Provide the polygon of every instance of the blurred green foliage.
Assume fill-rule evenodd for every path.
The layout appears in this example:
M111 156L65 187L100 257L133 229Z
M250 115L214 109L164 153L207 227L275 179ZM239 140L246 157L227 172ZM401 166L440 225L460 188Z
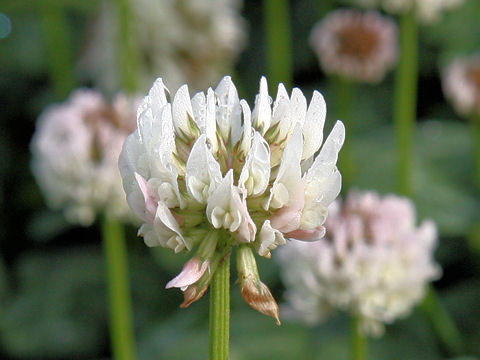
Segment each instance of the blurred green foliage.
M77 229L67 224L60 213L47 210L29 170L29 141L34 129L35 120L46 105L63 98L52 80L47 43L38 10L40 6L55 6L64 17L71 59L77 59L89 34L87 28L98 8L97 2L80 0L44 0L36 2L25 0L0 0L0 11L10 18L13 29L8 37L0 40L0 98L2 103L0 142L0 201L2 212L0 218L0 359L97 359L109 357L105 270L98 229ZM472 144L468 124L459 119L445 102L441 93L439 75L441 67L454 56L480 50L478 23L480 16L480 0L467 0L464 6L447 14L439 24L421 27L418 123L415 153L415 199L420 219L432 218L438 225L441 236L437 256L444 269L444 277L436 284L442 299L453 316L466 340L468 355L454 360L471 360L480 357L480 268L479 189L474 186ZM134 229L129 229L130 269L139 359L207 359L208 337L208 302L206 298L184 310L178 308L183 296L176 290L165 290L164 286L181 268L186 258L161 249L148 250L137 237ZM285 321L281 327L246 306L235 283L232 289L231 359L349 359L348 320L341 314L311 329ZM393 75L378 86L357 86L352 139L356 165L355 184L362 189L375 189L383 193L394 191L394 141L391 119ZM294 84L308 93L315 88L323 92L329 105L327 127L335 121L334 95L308 44L309 31L324 9L340 6L336 1L301 0L290 2L293 45ZM424 317L418 312L388 327L385 337L371 342L371 359L432 359L448 358L446 352L434 337ZM248 46L237 63L234 81L240 83L241 95L251 101L257 90L259 76L266 72L266 65L261 3L245 1L243 13L248 23ZM262 278L272 289L277 299L281 299L283 290L275 262L261 259L259 263ZM76 83L81 81L75 68L71 68Z

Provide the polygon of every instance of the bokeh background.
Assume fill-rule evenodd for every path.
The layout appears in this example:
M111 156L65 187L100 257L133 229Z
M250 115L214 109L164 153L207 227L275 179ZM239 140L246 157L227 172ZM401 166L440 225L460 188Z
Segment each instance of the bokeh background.
M0 205L0 359L110 359L105 271L99 226L81 228L67 224L61 212L48 209L30 171L29 143L39 114L48 104L65 100L73 87L94 85L83 74L79 62L94 34L91 26L101 10L101 3L93 0L0 0ZM443 277L434 284L442 302L453 317L465 341L464 360L480 357L480 194L474 178L474 147L468 122L458 117L442 96L440 71L453 57L480 51L480 0L467 0L461 7L445 14L438 24L420 26L419 88L414 171L414 198L420 219L432 218L441 230L436 257L443 269ZM132 227L127 229L130 270L136 334L140 359L206 359L208 346L208 297L183 310L178 307L182 300L181 291L164 289L165 283L178 273L186 259L165 249L153 250L147 248ZM286 321L278 328L272 320L249 308L243 301L233 273L232 300L231 359L349 359L349 320L341 313L314 328ZM382 193L395 192L395 145L392 121L393 72L379 86L359 85L356 90L350 138L354 151L356 188L375 189ZM309 97L313 89L321 90L328 102L327 128L332 126L338 112L329 79L323 74L308 42L310 29L327 11L345 5L337 1L299 0L289 2L292 43L293 81ZM385 336L370 343L370 359L434 359L453 358L437 339L421 306L409 317L387 327ZM261 75L269 75L262 1L245 1L241 9L246 31L244 48L234 65L232 75L241 97L253 102ZM283 290L275 261L259 259L261 277L281 302ZM63 55L65 76L54 79L55 51Z

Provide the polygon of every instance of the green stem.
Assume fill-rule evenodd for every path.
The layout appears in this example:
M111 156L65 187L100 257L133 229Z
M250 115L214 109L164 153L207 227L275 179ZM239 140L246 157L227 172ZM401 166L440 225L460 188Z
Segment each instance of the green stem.
M132 13L131 4L129 0L117 0L118 13L119 29L117 44L118 42L119 50L120 67L122 79L122 86L123 90L132 93L138 90L138 83L137 79L139 66L139 59L137 50L136 50L133 26L134 23Z
M416 114L417 98L418 56L418 26L413 11L401 16L400 23L400 57L395 80L394 124L396 129L397 161L397 172L399 192L406 196L412 196L413 188L412 181L413 138Z
M229 356L229 337L230 315L230 254L223 259L214 273L210 288L210 360L228 360Z
M475 171L475 180L477 184L478 189L480 190L480 115L473 115L470 119L471 126L474 145L474 151Z
M67 23L62 8L50 1L39 2L44 39L49 63L51 78L55 90L56 96L60 99L64 99L76 85L73 62L73 57L71 53L71 43Z
M368 340L366 336L361 332L359 317L352 315L351 333L351 337L352 355L353 360L366 360L368 357Z
M333 83L335 91L335 106L336 118L342 120L346 128L346 136L345 141L339 156L339 167L342 174L342 188L345 193L351 186L354 182L355 171L352 148L353 129L352 128L352 118L354 94L354 83L347 79L340 77L333 77Z
M135 351L135 343L133 327L128 270L128 264L123 225L117 221L109 219L105 217L102 224L102 228L104 244L104 249L107 267L110 313L110 328L113 357L116 360L132 360L136 358Z
M427 316L435 332L446 348L450 355L454 356L462 354L464 349L463 341L459 331L450 315L440 300L433 287L429 287L427 294L422 304L421 308Z
M267 58L269 83L275 85L282 81L287 88L291 88L293 80L292 77L292 66L291 35L290 31L289 8L288 0L264 0L264 13L265 31L267 43Z

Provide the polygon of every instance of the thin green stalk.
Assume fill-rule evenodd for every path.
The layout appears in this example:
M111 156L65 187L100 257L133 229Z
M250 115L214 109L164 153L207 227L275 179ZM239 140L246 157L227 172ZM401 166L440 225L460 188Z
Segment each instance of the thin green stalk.
M214 273L210 287L210 319L209 323L210 331L210 360L229 360L229 339L230 317L230 254L223 259Z
M44 39L49 63L51 78L56 94L59 99L64 99L75 86L76 82L73 63L73 57L71 51L71 43L66 19L62 8L51 1L39 2Z
M400 17L400 57L395 80L394 118L397 152L397 173L399 192L406 196L412 196L413 189L412 182L413 140L416 114L417 98L418 56L418 27L414 12L410 12Z
M352 147L352 139L353 135L352 122L353 105L354 97L354 83L347 79L340 77L334 77L332 79L335 91L335 105L336 117L341 120L342 120L346 128L346 136L345 141L339 156L339 167L342 174L342 188L344 192L350 188L354 182L354 175L355 171Z
M360 326L360 322L357 316L352 315L351 334L352 358L354 360L366 360L368 357L368 340L366 336L361 332Z
M265 31L267 43L267 57L269 84L277 84L282 81L287 88L291 88L293 80L292 71L292 60L291 39L289 13L289 5L288 0L264 0L264 13Z
M464 351L464 346L462 338L459 331L456 326L451 317L440 300L433 287L430 287L422 304L422 309L426 314L430 322L432 327L450 355L454 356L461 355Z
M480 190L480 115L475 115L470 118L470 120L472 133L474 145L474 151L475 171L475 180L477 184L478 189Z
M129 0L117 0L118 13L119 29L117 44L118 42L119 50L120 67L122 79L122 86L123 90L132 93L138 90L138 78L137 80L139 65L139 59L137 50L135 44L134 37L131 35L134 33L133 26L134 22L132 14L131 4Z
M113 358L116 360L132 360L136 358L135 343L132 316L128 270L128 265L124 230L122 224L115 220L107 219L106 216L103 220L102 226L104 249L107 267L109 297L110 319L110 328Z

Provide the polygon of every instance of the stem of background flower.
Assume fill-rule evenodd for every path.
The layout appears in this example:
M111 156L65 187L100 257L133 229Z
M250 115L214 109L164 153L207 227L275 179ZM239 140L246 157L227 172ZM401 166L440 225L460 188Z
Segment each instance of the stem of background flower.
M119 28L117 44L118 43L119 48L120 68L121 69L122 81L121 85L124 91L131 93L133 93L138 90L138 83L137 78L139 66L139 59L134 40L133 33L134 33L133 26L134 22L132 16L131 2L128 0L117 0Z
M348 79L341 77L332 77L332 79L335 91L335 117L343 121L346 129L346 134L345 141L339 156L339 166L342 176L342 189L344 194L352 186L355 172L353 157L352 146L353 131L352 126L352 118L354 94L354 83Z
M210 349L209 347L210 356L209 360L229 360L229 342L230 320L230 253L220 263L213 276L210 287L210 317L209 321L210 333Z
M475 180L477 184L478 190L480 190L480 115L470 116L470 122L472 131L474 146L475 176Z
M361 332L360 326L360 322L358 317L352 314L351 325L351 335L352 357L353 360L366 360L368 357L368 340L366 336Z
M455 356L463 354L464 346L462 338L456 326L451 317L440 300L434 289L430 286L427 292L427 294L422 304L422 309L427 315L432 327L450 355Z
M71 45L67 23L61 6L51 1L37 2L40 7L41 19L43 30L44 40L49 61L51 80L53 84L57 98L64 99L76 85L73 62L73 58L71 52Z
M264 0L264 15L265 31L267 43L267 64L269 84L276 84L283 82L287 89L291 89L293 80L292 69L292 62L291 39L289 13L289 5L288 0ZM270 89L272 94L274 89Z
M102 226L104 249L107 267L109 297L110 319L110 329L113 358L116 360L132 360L136 358L135 343L133 327L128 270L128 265L124 230L122 224L115 220L108 219L104 216Z
M399 188L399 192L403 195L411 197L413 189L412 182L413 138L416 114L417 98L418 56L418 26L414 12L410 12L401 16L400 21L400 56L395 79L394 119L397 149L397 175Z

